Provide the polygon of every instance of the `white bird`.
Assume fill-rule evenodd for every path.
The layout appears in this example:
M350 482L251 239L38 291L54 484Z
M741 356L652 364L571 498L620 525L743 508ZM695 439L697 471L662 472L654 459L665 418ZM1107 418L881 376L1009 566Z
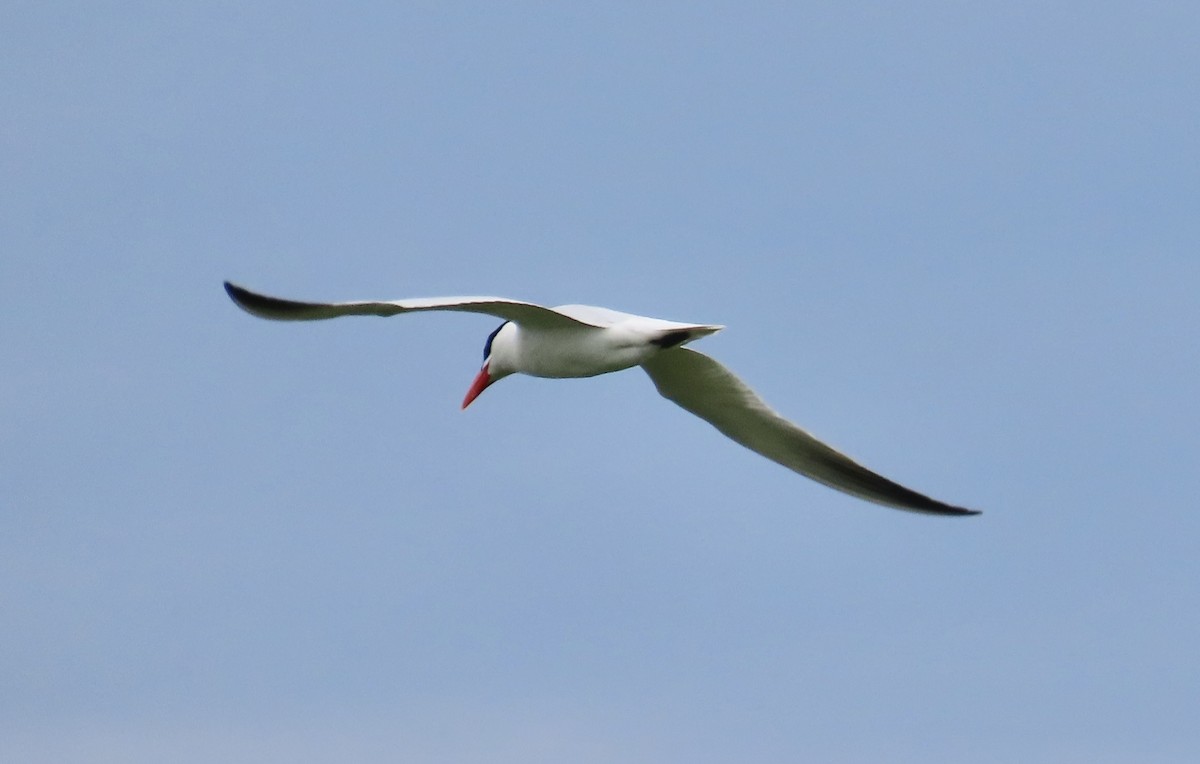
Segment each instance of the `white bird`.
M590 306L568 305L553 308L499 297L451 297L335 303L300 302L261 295L225 281L225 290L238 306L257 317L278 320L318 320L350 315L391 316L409 312L438 310L481 313L505 319L486 339L483 364L461 404L464 410L486 387L513 373L552 378L588 377L641 365L661 395L703 419L736 442L796 472L838 490L878 504L911 511L945 515L973 515L979 512L942 503L883 477L822 442L776 413L751 389L715 359L682 346L723 329L720 325L679 323Z

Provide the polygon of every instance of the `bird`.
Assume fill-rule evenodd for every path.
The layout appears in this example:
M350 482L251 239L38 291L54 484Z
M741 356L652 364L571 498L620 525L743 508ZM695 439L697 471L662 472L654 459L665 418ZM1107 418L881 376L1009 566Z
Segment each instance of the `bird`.
M418 311L450 311L485 314L504 321L485 338L482 363L461 404L464 411L489 386L513 373L546 378L584 378L641 366L662 396L704 420L733 441L793 471L832 488L875 504L914 512L947 516L977 515L979 511L943 503L877 474L789 421L766 404L759 395L721 363L687 345L726 328L722 325L682 323L585 305L546 306L502 297L474 296L413 298L390 301L305 302L264 295L226 281L224 290L238 307L259 318L284 321L322 320L346 316L391 316Z

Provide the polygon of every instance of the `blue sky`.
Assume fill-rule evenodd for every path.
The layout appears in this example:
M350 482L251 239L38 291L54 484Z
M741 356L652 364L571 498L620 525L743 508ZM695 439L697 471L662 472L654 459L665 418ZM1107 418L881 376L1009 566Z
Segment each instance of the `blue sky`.
M406 4L9 2L0 75L0 587L0 759L33 762L469 761L1185 762L1200 750L1200 575L1197 456L1200 294L1200 11L1191 3L918 3ZM512 378L490 389L465 413L457 410L494 320L460 314L272 325L236 311L220 288L226 277L270 293L319 300L490 293L554 304L578 302L730 328L697 346L727 363L789 417L885 474L941 499L986 510L980 518L940 519L877 508L829 490L747 453L658 396L640 371L570 382Z

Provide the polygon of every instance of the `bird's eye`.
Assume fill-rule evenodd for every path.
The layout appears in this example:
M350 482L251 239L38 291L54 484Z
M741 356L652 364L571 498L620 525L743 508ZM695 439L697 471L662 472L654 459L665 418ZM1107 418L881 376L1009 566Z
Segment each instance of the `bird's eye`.
M483 354L483 359L485 363L490 356L492 348L493 340L500 331L508 322L507 321L503 323L490 333L485 342Z

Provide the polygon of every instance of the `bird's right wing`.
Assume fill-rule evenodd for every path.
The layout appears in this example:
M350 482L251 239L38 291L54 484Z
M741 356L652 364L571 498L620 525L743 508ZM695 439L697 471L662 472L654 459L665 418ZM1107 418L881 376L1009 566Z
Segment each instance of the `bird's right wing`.
M971 515L979 512L946 504L902 486L868 469L804 431L775 412L750 388L724 366L706 355L687 348L677 348L659 354L643 365L661 395L708 422L734 441L792 470L833 488L882 505L918 512L946 515Z
M391 316L415 311L453 311L485 314L528 325L549 328L591 326L604 326L586 318L561 312L554 309L526 302L496 297L449 297L415 298L392 301L370 301L327 303L302 302L263 295L225 281L224 286L231 299L240 307L253 315L270 320L320 320L353 315Z

